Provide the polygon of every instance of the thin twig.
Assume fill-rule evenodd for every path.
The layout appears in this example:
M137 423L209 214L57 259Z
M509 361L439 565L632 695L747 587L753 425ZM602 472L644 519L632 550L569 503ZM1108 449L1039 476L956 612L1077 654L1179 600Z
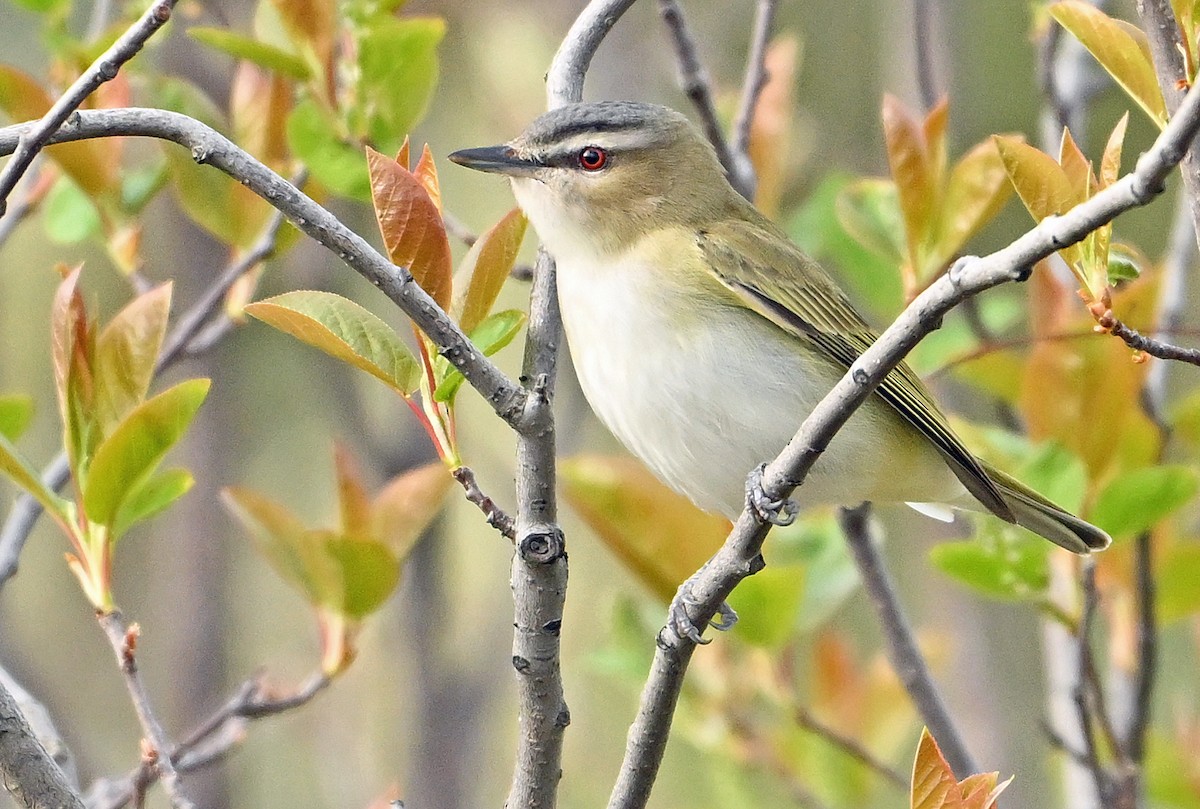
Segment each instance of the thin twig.
M21 140L11 158L0 173L0 217L5 215L8 197L35 157L70 116L99 86L115 77L120 67L136 55L148 39L168 21L176 0L156 0L137 22L128 29L76 79L36 124L23 131Z
M171 760L172 745L154 711L137 664L136 649L138 630L136 625L127 625L120 611L98 612L97 618L114 652L144 734L144 740L148 746L147 757L157 771L173 807L177 809L190 809L193 805L185 792L180 778Z
M17 229L20 224L34 211L49 189L49 174L39 171L37 160L21 179L14 190L15 197L6 215L0 216L0 247L2 247Z
M171 760L179 772L190 772L212 763L227 754L240 741L242 722L273 716L305 705L331 683L327 675L316 673L311 676L293 693L278 697L270 692L263 677L259 676L246 681L223 706L207 718L172 749ZM156 776L151 769L139 766L117 781L105 780L95 783L89 790L89 809L120 809L135 799L138 789L144 789L153 783Z
M1048 217L1007 246L987 256L961 260L914 299L873 344L858 359L806 419L785 449L761 472L763 494L768 500L781 501L798 486L835 434L884 378L923 337L941 324L944 315L964 299L1003 283L1025 280L1036 263L1130 209L1147 204L1162 192L1165 179L1187 150L1200 127L1200 92L1190 94L1175 116L1139 160L1134 171L1062 215ZM610 808L643 808L657 773L686 667L697 645L675 631L673 621L659 633L658 644L636 718L630 730L621 773L609 803ZM761 568L760 550L770 527L748 509L739 516L724 545L687 584L676 601L695 627L707 626L739 581Z
M1097 594L1095 584L1095 566L1088 560L1084 560L1081 571L1083 604L1078 633L1078 652L1076 680L1072 695L1076 710L1078 723L1082 733L1084 759L1095 784L1102 803L1109 793L1109 780L1100 762L1093 725L1093 711L1089 702L1087 680L1089 671L1095 673L1091 662L1090 633L1097 605Z
M1138 666L1135 674L1134 703L1125 739L1125 747L1132 762L1140 764L1145 760L1147 734L1151 715L1153 694L1158 665L1156 586L1153 568L1153 554L1152 537L1149 532L1144 532L1135 539L1135 581L1137 604L1137 654Z
M941 94L935 71L934 37L935 21L937 13L937 0L914 0L913 5L914 42L917 81L923 105L927 110L931 109L937 104Z
M25 807L75 809L84 809L84 803L53 758L46 750L22 713L16 699L0 681L0 776L4 786L18 804Z
M838 731L830 726L823 723L801 705L792 712L798 725L827 741L866 767L902 789L908 789L910 779L877 757L859 741Z
M1118 319L1112 318L1112 325L1107 329L1110 333L1123 341L1130 347L1136 350L1164 360L1172 360L1200 366L1200 349L1183 347L1145 336Z
M282 213L276 211L268 221L259 238L245 254L231 262L177 321L165 340L155 367L155 375L161 373L192 350L198 334L218 310L229 289L247 272L273 255L276 249L279 231L284 220ZM15 502L0 531L0 588L17 573L20 554L42 511L41 505L31 495L23 494ZM70 470L67 456L64 451L54 458L42 472L42 481L56 492L69 480ZM295 177L298 184L303 184L306 174L302 172Z
M710 76L700 61L696 42L690 31L682 8L676 0L658 0L659 12L669 34L675 52L680 86L691 102L699 117L702 130L714 149L732 185L747 199L753 198L753 186L745 187L717 115L712 93Z
M885 647L891 666L901 681L926 725L937 740L945 758L959 778L979 771L939 692L917 643L910 624L902 609L893 583L884 565L873 537L869 522L870 508L865 504L856 508L839 510L838 520L853 556L865 589L876 612L885 640Z
M473 468L464 465L454 469L451 473L454 478L463 488L467 500L478 507L485 516L487 523L512 542L516 540L516 527L514 519L496 504L493 499L482 491L478 485Z
M757 10L752 32L746 70L738 110L734 119L732 141L730 149L734 168L734 175L739 182L735 185L746 197L752 199L757 185L754 168L748 154L754 117L760 95L769 78L765 64L768 42L779 0L758 0Z

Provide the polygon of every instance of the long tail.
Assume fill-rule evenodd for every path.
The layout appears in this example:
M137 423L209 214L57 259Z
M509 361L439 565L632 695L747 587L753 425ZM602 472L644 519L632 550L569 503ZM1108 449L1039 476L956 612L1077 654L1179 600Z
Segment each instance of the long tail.
M1007 474L985 463L980 463L996 484L1019 525L1074 553L1083 554L1106 548L1111 542L1111 538L1106 532L1068 512Z

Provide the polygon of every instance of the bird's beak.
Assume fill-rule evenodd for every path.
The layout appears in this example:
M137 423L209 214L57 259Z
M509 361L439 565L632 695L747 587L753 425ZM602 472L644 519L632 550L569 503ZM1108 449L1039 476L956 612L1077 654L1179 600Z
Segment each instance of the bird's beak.
M510 145L503 144L494 146L460 150L449 155L449 159L456 164L480 171L518 177L532 177L542 166L539 162L519 156Z

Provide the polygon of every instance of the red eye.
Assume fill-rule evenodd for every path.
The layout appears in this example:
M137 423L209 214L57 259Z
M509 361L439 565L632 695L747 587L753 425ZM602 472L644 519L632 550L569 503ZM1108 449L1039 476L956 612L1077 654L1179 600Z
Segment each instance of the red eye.
M606 166L608 157L606 151L600 147L588 146L581 150L578 156L580 166L585 170L591 172L595 172L600 170Z

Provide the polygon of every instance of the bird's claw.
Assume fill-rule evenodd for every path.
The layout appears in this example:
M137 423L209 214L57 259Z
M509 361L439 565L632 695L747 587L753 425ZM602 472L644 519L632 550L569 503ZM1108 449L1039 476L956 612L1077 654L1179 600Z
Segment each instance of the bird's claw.
M712 640L703 637L701 628L697 626L688 611L688 607L696 605L697 601L691 594L691 578L680 587L670 605L667 626L678 638L685 638L698 645L705 645ZM728 631L737 623L738 615L725 601L719 605L717 615L707 623L718 631Z
M796 520L799 508L795 500L789 497L778 499L769 497L764 490L763 480L766 464L764 463L755 468L748 477L746 488L746 503L761 522L777 526L789 526Z

